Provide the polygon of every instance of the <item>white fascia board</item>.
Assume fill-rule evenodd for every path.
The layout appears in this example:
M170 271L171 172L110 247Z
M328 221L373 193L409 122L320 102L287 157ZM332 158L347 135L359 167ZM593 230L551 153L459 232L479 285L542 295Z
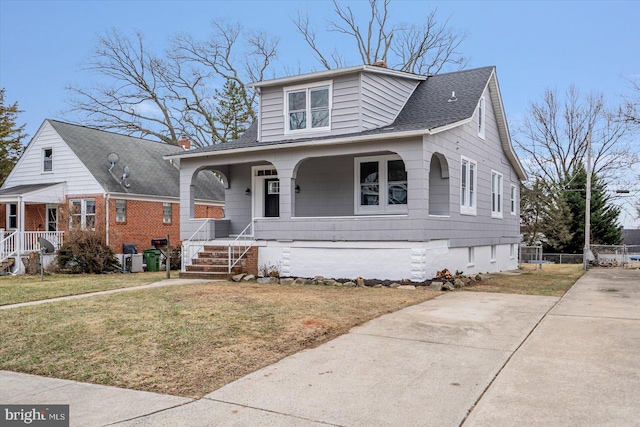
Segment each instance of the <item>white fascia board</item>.
M180 203L180 197L164 197L160 196L146 195L123 193L106 193L108 198L113 199L117 199L137 201L143 201L163 203L165 202L172 203ZM204 204L212 206L223 206L226 204L221 201L214 201L202 199L197 199L194 201L200 204Z
M195 153L180 155L176 158L184 159L191 158L206 157L229 154L233 154L275 150L282 149L327 146L354 143L365 141L375 141L428 135L431 134L430 129L420 129L416 130L368 135L361 135L349 137L307 141L298 143L294 142L261 146L256 146L226 150Z
M245 85L251 88L268 87L282 85L287 85L300 82L324 78L331 78L342 75L365 71L375 73L417 80L426 80L426 76L418 75L381 67L365 65L351 67L304 74L251 83Z
M499 87L495 68L494 68L487 84L490 89L492 103L497 123L503 149L507 157L512 164L520 180L524 181L528 179L527 174L519 160L514 150L511 142L509 129Z

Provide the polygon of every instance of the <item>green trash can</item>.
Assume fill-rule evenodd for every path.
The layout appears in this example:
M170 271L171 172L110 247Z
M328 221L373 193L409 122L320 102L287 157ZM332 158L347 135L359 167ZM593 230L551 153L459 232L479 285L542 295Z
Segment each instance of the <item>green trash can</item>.
M145 249L143 254L145 262L147 266L147 271L156 272L160 270L160 262L161 252L155 248Z

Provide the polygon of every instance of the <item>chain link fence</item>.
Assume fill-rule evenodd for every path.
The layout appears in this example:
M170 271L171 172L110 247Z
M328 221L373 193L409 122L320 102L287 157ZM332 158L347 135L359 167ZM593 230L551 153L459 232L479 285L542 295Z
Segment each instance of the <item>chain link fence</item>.
M593 257L589 259L591 265L601 267L612 267L635 268L640 268L640 245L591 245L590 247Z

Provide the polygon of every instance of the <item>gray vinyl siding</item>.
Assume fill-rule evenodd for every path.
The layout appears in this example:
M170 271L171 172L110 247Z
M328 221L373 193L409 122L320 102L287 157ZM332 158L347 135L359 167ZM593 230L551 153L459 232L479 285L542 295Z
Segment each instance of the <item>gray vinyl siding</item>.
M419 82L391 76L369 73L362 73L362 130L375 128L391 124L394 120Z
M261 140L266 141L271 141L284 138L284 94L283 90L280 86L279 88L263 88L261 94L261 100L260 104L261 108L260 114Z
M517 177L502 148L488 89L485 91L486 123L484 140L478 136L477 110L470 122L457 128L428 137L427 154L437 151L445 154L449 163L451 187L450 200L450 219L432 218L428 221L427 234L435 239L450 238L450 247L481 246L496 244L517 243L519 239L519 216L510 214L510 202L509 197L510 185L518 183ZM460 214L460 180L461 168L460 159L461 155L477 161L477 216ZM502 219L491 217L491 170L503 173Z
M288 139L305 138L311 135L320 136L329 134L337 135L357 132L386 125L392 123L417 85L418 81L389 76L368 73L356 73L342 76L332 79L332 95L331 128L329 132L313 133L285 134L285 114L286 110L283 87L267 87L262 89L261 98L260 124L261 128L260 135L261 141L267 142Z
M230 234L239 234L251 221L251 197L246 195L246 189L251 187L251 164L230 165L230 188L225 191L225 218L230 220Z
M300 165L296 179L296 183L300 188L300 192L295 195L295 213L296 217L333 216L348 216L354 214L354 163L353 156L343 156L339 157L323 157L304 160Z

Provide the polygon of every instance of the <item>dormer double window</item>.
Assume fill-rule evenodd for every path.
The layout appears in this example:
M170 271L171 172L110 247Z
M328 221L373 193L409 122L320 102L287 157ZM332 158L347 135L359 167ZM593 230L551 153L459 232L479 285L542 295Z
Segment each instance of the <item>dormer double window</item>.
M331 124L331 100L332 84L330 81L317 83L312 85L289 87L284 89L286 110L285 119L285 134L302 132L319 131L325 131L330 130Z

